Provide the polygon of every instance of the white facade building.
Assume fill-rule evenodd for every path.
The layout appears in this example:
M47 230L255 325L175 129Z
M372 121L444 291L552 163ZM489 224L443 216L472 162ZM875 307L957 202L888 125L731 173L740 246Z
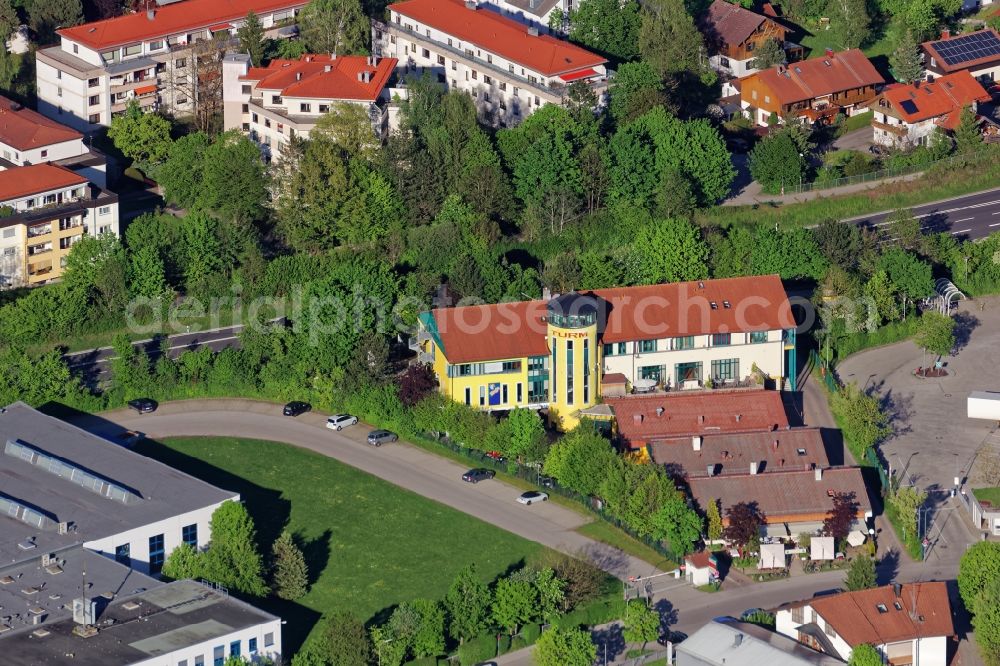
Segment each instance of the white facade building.
M821 651L848 661L854 647L862 643L873 645L890 664L913 666L948 666L948 645L955 633L946 582L923 582L919 583L889 585L873 589L842 593L791 604L779 609L776 614L776 631Z
M562 104L567 86L576 81L587 82L601 99L607 87L606 60L573 44L556 38L469 0L405 0L388 6L389 23L373 22L373 48L375 55L396 58L401 76L428 72L451 90L459 90L471 94L482 119L500 125L514 125L544 104Z
M179 114L192 113L201 83L196 75L193 47L196 42L212 39L231 39L249 11L255 11L269 36L278 36L291 27L299 10L307 3L303 0L183 0L141 12L58 30L61 44L38 51L36 55L36 82L39 112L85 133L109 124L112 116L123 112L133 99L145 110L161 110Z
M343 103L359 105L365 109L372 121L376 136L382 137L391 129L397 116L391 109L392 100L405 96L406 90L389 89L387 85L395 70L396 59L370 56L332 56L328 54L304 55L298 60L274 60L265 68L253 68L246 54L228 54L223 61L223 89L225 130L240 129L260 146L266 157L276 157L284 146L294 137L307 138L318 122L334 105Z

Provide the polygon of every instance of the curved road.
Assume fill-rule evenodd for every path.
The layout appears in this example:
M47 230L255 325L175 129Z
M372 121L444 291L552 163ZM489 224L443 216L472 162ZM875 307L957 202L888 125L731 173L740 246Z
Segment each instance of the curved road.
M576 533L574 529L590 521L586 516L552 502L526 507L513 501L522 490L496 479L472 485L460 480L467 467L404 442L375 448L364 443L369 428L361 424L336 433L325 428L326 415L314 412L295 418L283 417L280 405L240 399L178 401L164 404L153 414L143 415L123 409L82 417L75 424L111 439L124 429L141 431L153 439L180 436L226 436L278 441L321 453L411 491L454 508L523 537L569 554L584 554L596 564L616 577L647 576L663 573L651 565ZM737 614L750 607L773 607L843 585L844 572L836 571L794 577L778 582L729 587L716 594L703 593L668 575L652 579L654 598L676 629L690 633L718 615ZM953 579L955 570L949 563L940 565L907 562L899 566L887 563L880 565L879 574L883 582L897 577L902 580Z

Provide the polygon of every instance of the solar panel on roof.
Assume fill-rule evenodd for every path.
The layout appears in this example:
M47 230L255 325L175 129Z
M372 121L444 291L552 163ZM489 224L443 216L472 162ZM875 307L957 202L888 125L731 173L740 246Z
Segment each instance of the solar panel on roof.
M906 113L913 114L917 112L917 107L913 101L909 100L903 100L900 105Z
M992 31L981 31L933 43L933 47L944 62L949 65L954 65L990 57L1000 57L1000 40Z

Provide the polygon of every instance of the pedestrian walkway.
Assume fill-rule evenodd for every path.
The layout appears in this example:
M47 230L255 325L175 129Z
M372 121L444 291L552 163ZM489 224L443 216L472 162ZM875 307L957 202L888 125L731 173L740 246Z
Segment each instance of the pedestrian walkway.
M817 199L841 196L863 192L891 183L911 181L922 177L923 172L916 172L911 174L852 184L834 188L804 191L792 194L776 195L763 193L760 184L755 181L749 183L741 190L723 202L721 206L740 206L762 204L780 204L778 205L801 203Z

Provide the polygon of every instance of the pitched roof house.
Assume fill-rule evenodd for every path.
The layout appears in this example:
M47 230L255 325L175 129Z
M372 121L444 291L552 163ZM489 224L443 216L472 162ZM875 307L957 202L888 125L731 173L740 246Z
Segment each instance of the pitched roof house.
M918 666L948 666L948 642L955 632L948 590L945 581L887 585L873 589L842 593L789 604L778 609L776 616L776 631L822 652L847 660L856 646L866 644L876 647L888 664Z
M766 126L772 113L779 117L791 116L800 117L813 122L830 120L838 113L852 115L871 101L885 81L859 48L838 52L827 50L823 55L787 65L779 65L756 73L741 79L741 104L755 123Z
M986 85L991 85L1000 73L1000 34L991 28L952 37L949 30L943 30L940 39L926 42L921 45L924 56L924 66L929 79L963 70L967 71Z
M940 77L931 82L917 82L907 85L888 86L870 105L874 112L872 121L875 143L892 147L904 147L910 145L925 145L936 128L954 130L958 125L961 110L966 107L976 108L978 103L989 101L990 96L980 83L966 70L960 70Z
M756 50L772 38L786 48L790 59L800 59L805 51L797 44L785 43L788 29L777 21L725 0L715 0L699 20L699 27L705 37L709 50L709 63L717 71L739 77L755 72L754 58Z

